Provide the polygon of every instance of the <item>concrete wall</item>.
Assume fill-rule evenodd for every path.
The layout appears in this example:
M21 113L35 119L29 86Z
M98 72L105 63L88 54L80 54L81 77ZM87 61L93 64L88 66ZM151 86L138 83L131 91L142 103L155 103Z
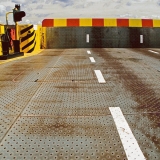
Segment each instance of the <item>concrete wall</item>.
M95 27L91 26L93 27L47 27L46 30L46 48L50 49L55 48L148 48L159 48L160 46L160 28L136 27ZM89 43L86 42L86 35L89 34ZM141 40L140 39L140 35L142 35L143 36Z

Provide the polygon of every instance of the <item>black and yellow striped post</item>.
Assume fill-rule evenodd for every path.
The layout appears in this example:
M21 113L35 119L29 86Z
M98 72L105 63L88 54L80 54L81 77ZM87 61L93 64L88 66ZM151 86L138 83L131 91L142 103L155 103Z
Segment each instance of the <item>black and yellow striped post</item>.
M20 49L21 51L26 53L30 53L35 50L36 44L36 33L34 29L34 26L32 25L19 25L19 34L20 38L19 36L20 40Z

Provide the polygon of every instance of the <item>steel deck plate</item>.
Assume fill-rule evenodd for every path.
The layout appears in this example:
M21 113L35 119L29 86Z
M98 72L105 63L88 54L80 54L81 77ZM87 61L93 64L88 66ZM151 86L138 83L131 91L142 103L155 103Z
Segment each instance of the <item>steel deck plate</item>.
M160 75L157 69L160 65L158 57L152 57L145 54L140 50L120 49L105 49L56 49L45 50L38 55L5 63L0 65L0 117L0 136L1 140L0 153L0 159L15 159L19 160L24 159L82 159L105 159L127 159L126 154L109 107L120 107L132 131L145 157L150 160L157 159L160 157L160 139L159 135L160 129L160 82L159 84ZM102 84L98 82L94 70L100 70L106 82ZM91 63L89 57L94 57L95 63ZM87 55L88 50L92 53Z
M93 116L71 117L73 116L65 117L22 117L18 119L16 123L12 128L5 138L2 147L2 157L5 159L69 159L107 159L126 159L125 154L112 117L108 115L109 116Z

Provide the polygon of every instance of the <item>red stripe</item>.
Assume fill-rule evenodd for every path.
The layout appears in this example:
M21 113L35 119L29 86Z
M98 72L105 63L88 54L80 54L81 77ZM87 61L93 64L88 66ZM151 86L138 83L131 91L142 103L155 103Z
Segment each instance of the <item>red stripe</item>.
M117 19L117 27L129 27L129 19Z
M142 27L153 27L153 20L151 19L142 19Z
M15 29L11 29L11 36L12 40L15 40Z
M54 19L44 19L42 22L42 27L53 27L54 25Z
M92 21L92 26L98 26L96 27L100 26L98 27L104 27L104 19L97 19L93 18Z
M67 19L67 26L70 27L79 27L79 19Z

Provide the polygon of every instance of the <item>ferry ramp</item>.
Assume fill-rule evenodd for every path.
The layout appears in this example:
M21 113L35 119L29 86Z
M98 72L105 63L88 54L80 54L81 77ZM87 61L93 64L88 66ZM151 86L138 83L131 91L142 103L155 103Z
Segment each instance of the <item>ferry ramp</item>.
M7 160L15 159L20 160L25 159L30 160L35 159L42 160L46 159L51 160L55 159L60 160L66 159L71 160L109 160L118 159L141 160L145 159L152 160L158 160L160 157L160 78L160 49L152 48L76 48L70 49L46 49L36 55L29 57L19 58L9 62L0 64L0 110L1 114L0 121L0 159Z

